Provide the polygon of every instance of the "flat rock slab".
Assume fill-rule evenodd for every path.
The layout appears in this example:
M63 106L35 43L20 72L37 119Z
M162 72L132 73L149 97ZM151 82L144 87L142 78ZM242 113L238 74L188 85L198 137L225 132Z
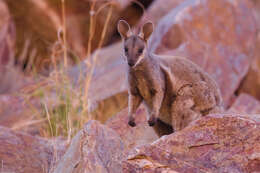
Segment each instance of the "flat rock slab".
M259 116L257 120L246 115L241 116L232 114L218 115L216 114L207 116L200 119L181 131L167 136L165 136L153 143L136 149L135 153L128 157L128 160L123 163L124 172L129 172L133 173L140 172L168 172L172 171L181 172L190 172L194 173L198 172L210 172L214 173L225 172L234 172L239 173L252 172L256 172L260 171L260 127Z
M72 140L71 144L63 158L59 162L53 172L56 173L83 173L81 172L95 173L122 172L122 168L121 161L124 156L124 146L118 134L111 129L103 125L96 121L89 121L84 127Z
M31 136L26 134L14 132L8 128L0 127L0 152L1 168L1 172L30 173L28 172L35 173L45 173L49 171L57 160L63 155L65 151L65 146L60 146L58 142L54 145L47 140L40 138Z
M229 112L239 113L241 114L260 114L260 106L260 101L251 96L247 94L240 94L238 98L236 99L234 103L229 110ZM260 115L259 115L259 119L260 117Z
M245 76L249 68L251 59L253 58L256 41L256 28L255 21L253 16L250 2L246 0L235 0L231 1L227 0L219 0L215 1L209 0L185 0L160 20L150 41L152 52L160 54L174 55L186 57L202 67L206 71L216 80L220 87L223 97L226 106L230 104L230 100L237 89L241 81Z

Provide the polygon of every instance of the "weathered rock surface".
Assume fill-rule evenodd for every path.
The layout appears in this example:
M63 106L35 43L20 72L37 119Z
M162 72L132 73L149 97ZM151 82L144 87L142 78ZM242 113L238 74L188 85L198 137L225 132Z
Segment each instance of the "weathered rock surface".
M44 173L48 172L55 163L55 162L61 158L65 151L65 146L58 143L53 143L47 140L41 138L35 137L21 133L11 131L9 128L0 127L0 150L1 168L1 172L5 172L26 173L31 172Z
M175 8L171 12L161 19L150 41L152 51L159 54L164 54L182 56L187 57L199 65L215 79L219 85L226 105L230 105L230 99L238 87L241 81L247 73L250 63L252 56L253 58L256 39L256 27L251 8L251 3L246 0L233 0L235 1L221 0L216 1L206 0L202 1L198 0L186 0Z
M260 114L260 101L257 100L253 97L247 94L240 94L238 98L235 101L229 110L229 112L244 114Z
M124 158L124 146L118 134L117 134L111 129L103 125L96 121L89 121L85 126L72 140L71 144L63 158L59 162L57 166L53 172L56 173L81 173L83 172L94 173L101 172L99 173L118 172L118 173L122 172L122 166L120 161Z
M153 128L148 125L146 116L146 112L142 106L136 113L136 122L137 126L135 127L130 127L128 124L128 109L125 109L110 119L106 122L106 125L118 133L124 143L127 150L129 151L134 148L138 146L150 143L154 141L159 138L157 134Z
M260 132L260 116L252 118L250 115L242 115L224 114L222 115L210 115L200 119L181 131L171 135L165 136L153 143L139 148L123 163L123 168L124 172L164 172L162 171L169 172L173 171L180 172L235 172L239 173L250 172L256 172L260 171Z

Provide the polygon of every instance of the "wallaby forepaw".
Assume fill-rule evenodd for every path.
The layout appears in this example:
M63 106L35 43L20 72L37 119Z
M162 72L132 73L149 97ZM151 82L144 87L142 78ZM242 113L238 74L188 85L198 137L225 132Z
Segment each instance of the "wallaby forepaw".
M157 120L157 118L153 118L155 117L151 118L148 120L149 127L150 126L154 126L156 124Z
M130 125L128 126L135 127L136 125L136 124L133 120L129 120L128 124Z

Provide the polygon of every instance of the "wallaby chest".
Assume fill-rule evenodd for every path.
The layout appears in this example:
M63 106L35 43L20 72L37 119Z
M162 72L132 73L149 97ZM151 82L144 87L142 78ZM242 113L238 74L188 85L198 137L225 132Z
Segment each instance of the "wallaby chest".
M131 73L131 77L133 81L131 82L135 85L134 86L138 92L143 98L145 101L149 101L150 100L155 96L157 92L163 92L164 88L164 84L163 77L160 71L158 71L152 68L150 69L143 68L139 69L141 70L137 69Z

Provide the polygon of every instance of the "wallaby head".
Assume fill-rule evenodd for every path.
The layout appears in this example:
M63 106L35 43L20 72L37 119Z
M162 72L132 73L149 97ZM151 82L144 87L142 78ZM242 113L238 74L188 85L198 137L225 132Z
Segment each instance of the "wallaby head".
M118 23L118 31L120 34L124 42L124 52L125 56L127 59L128 65L131 67L135 67L144 57L147 47L147 42L153 31L153 23L149 22L145 23L141 29L140 33L136 34L133 33L129 25L126 21L122 20L121 19Z

